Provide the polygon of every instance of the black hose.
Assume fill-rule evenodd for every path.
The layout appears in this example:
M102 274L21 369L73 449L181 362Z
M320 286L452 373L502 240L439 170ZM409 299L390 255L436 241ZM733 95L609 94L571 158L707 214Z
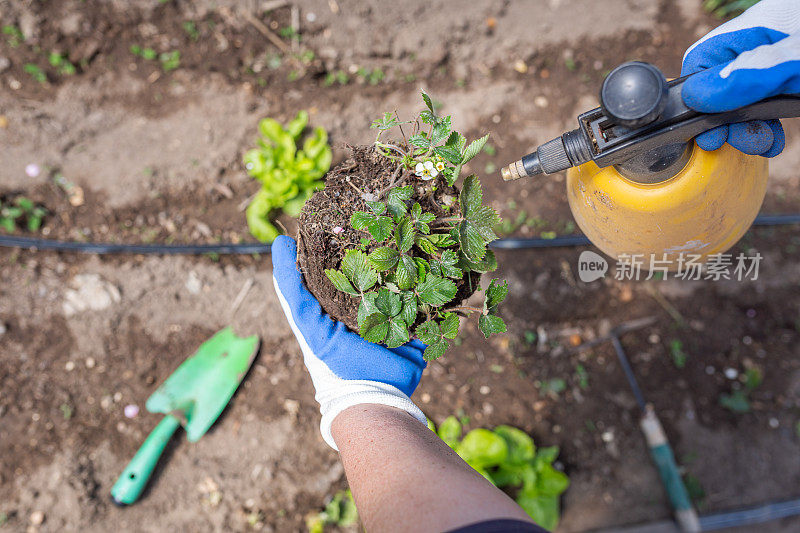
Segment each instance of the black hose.
M9 247L40 250L48 250L97 254L116 254L120 253L174 255L178 254L189 255L214 254L226 255L237 254L270 254L271 245L259 243L185 244L172 245L164 244L131 244L97 243L62 241L11 235L0 235L0 247ZM497 250L573 247L585 246L591 244L587 237L580 235L568 235L551 239L537 238L504 238L493 241L489 246ZM772 226L800 224L800 214L789 214L785 215L759 215L752 225L756 226Z

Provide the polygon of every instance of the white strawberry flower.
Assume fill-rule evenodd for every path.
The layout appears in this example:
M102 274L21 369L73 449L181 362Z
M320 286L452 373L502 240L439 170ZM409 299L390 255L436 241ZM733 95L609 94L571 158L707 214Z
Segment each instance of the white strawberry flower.
M430 180L438 176L438 172L434 166L432 161L429 160L424 162L418 162L415 168L415 174L421 178L426 181Z
M445 169L445 163L441 161L440 161L435 164L436 171L441 172Z

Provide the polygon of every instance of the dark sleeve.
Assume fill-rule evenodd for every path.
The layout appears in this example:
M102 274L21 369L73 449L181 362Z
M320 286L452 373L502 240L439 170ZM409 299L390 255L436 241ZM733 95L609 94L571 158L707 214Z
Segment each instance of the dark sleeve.
M513 519L495 519L468 525L457 529L452 530L447 533L547 533L546 530L532 523Z

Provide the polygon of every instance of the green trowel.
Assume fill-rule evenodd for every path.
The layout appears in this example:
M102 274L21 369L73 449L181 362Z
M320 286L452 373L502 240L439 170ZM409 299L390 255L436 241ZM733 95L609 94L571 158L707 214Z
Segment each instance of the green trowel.
M136 501L145 487L167 443L181 424L186 432L188 441L195 442L205 434L224 409L246 374L257 352L259 341L257 336L239 338L229 326L220 331L201 345L197 352L181 364L176 370L147 400L146 407L149 412L166 414L163 420L154 428L110 491L113 501L120 505L130 505Z

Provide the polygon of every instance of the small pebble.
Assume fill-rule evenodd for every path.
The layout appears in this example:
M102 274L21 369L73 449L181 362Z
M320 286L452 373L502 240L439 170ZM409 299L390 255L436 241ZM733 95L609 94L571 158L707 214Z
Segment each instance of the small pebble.
M541 108L545 108L548 107L549 103L547 98L543 96L538 96L534 98L534 103L537 107Z
M122 397L122 394L119 392L115 392L113 396L113 400L117 403L121 401Z
M337 226L332 229L333 233L338 235L339 234L343 233L345 230L344 228L340 226Z
M90 369L94 368L96 364L95 358L89 357L85 360L85 366Z
M493 115L492 119L491 119L494 124L499 124L501 121L502 120L500 115L498 114L494 114L496 115Z
M70 371L74 370L75 366L75 363L72 361L67 361L65 365L65 370L69 372Z
M0 322L0 335L2 335L6 333L7 329L6 325L2 322Z
M45 515L43 511L36 511L32 512L29 518L31 524L35 526L41 525L44 521Z
M40 420L40 415L37 413L33 413L32 418L33 421L36 422Z
M118 422L116 426L117 431L121 433L125 432L126 428L126 427L125 423L121 422Z
M134 418L138 415L139 411L139 407L137 405L133 404L129 404L124 407L123 412L125 417L130 418Z
M648 338L649 342L652 344L658 344L660 341L660 336L657 334L651 334Z
M41 171L40 167L36 164L33 163L29 164L25 167L25 172L28 177L33 178L38 177Z
M557 434L561 432L562 431L562 427L561 426L556 424L552 428L552 432L555 434Z
M429 403L431 400L431 396L429 395L431 394L425 393L421 395L421 399L423 403Z
M614 441L614 436L613 431L607 431L602 433L601 437L604 442L608 443Z
M776 429L778 428L780 424L778 419L773 417L769 419L768 423L771 429Z
M714 367L709 365L705 369L706 374L711 375L713 375L715 371L715 369Z
M737 370L733 368L727 366L724 370L724 374L727 379L733 380L737 379L739 374Z
M110 396L105 396L101 398L100 404L101 408L106 409L106 410L110 408L113 402L112 397Z
M751 308L746 311L746 316L749 318L754 318L756 315L756 310Z
M317 19L317 15L313 12L308 12L306 15L306 20L313 23Z
M514 70L522 74L527 73L528 71L528 67L525 62L521 60L517 60L514 64Z
M482 385L479 390L480 394L484 395L488 395L491 391L490 387L485 385Z
M744 336L742 339L742 343L747 346L751 345L753 341L751 337L749 336Z

